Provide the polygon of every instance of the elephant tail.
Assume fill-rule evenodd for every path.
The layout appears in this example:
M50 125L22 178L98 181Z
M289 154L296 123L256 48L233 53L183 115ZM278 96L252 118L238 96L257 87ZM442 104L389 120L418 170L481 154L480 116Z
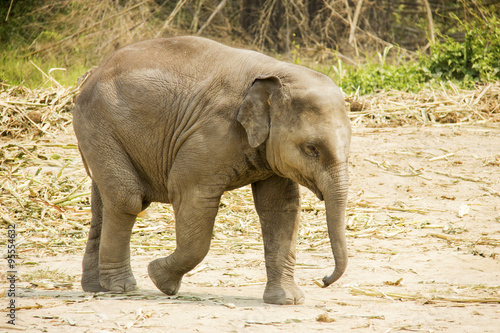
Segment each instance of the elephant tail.
M80 148L79 148L81 159L82 157L82 161L85 169L88 176L92 179L92 175L87 163L83 154Z
M76 87L79 88L81 87L90 75L94 72L97 67L98 66L93 66L93 67L80 76L77 80L77 84Z

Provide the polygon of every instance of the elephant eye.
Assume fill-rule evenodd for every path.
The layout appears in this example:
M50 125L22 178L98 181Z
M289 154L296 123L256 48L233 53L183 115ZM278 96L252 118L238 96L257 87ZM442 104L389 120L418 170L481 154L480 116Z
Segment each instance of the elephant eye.
M320 154L319 148L315 145L311 143L308 143L303 146L303 150L305 154L311 157L318 157Z

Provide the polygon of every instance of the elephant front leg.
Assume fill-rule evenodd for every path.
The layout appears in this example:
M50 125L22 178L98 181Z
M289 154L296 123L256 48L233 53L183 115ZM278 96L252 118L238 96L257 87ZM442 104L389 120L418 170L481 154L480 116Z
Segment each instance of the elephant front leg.
M148 267L148 272L151 279L160 291L168 295L175 295L180 288L182 276L197 266L205 257L209 250L215 218L217 213L220 197L212 199L200 198L196 196L196 191L189 191L192 193L183 193L182 197L177 199L173 206L174 207L176 222L176 248L174 252L167 257L157 259L151 262Z
M297 286L294 280L294 271L296 258L295 254L300 208L300 198L298 185L291 180L274 176L269 179L252 184L255 205L260 219L264 243L266 270L268 279L264 294L264 302L274 304L301 304L304 300L304 294Z

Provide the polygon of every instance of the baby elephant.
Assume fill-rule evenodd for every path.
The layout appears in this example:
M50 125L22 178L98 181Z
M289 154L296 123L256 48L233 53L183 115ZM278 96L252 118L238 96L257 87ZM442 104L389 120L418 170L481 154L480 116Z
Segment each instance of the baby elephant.
M130 267L130 236L136 217L152 202L171 203L175 212L176 226L176 250L168 256L151 261L148 268L149 276L159 289L167 295L177 294L183 276L201 262L209 250L214 223L222 193L251 183L256 209L260 219L264 242L267 283L264 293L264 302L278 304L301 304L305 297L294 281L295 251L300 207L299 184L309 188L321 200L325 200L328 230L335 262L334 272L323 279L325 287L337 280L347 268L347 254L344 225L348 186L348 155L351 131L341 91L327 76L303 67L279 61L256 52L228 47L207 39L192 37L177 37L144 41L122 48L111 55L84 80L74 111L74 128L86 169L92 179L92 219L83 262L82 286L85 291L128 291L136 289L136 282Z

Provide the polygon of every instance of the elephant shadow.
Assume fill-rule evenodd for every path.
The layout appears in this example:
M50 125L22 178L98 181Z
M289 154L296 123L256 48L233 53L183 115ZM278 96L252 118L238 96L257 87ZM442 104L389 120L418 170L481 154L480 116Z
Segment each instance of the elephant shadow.
M56 290L22 288L18 294L19 298L30 299L56 299L65 301L69 303L75 302L77 303L94 300L107 300L150 301L156 301L162 304L191 304L195 303L206 306L220 306L230 308L263 307L266 306L261 297L238 296L188 292L182 293L172 296L168 296L157 290L151 289L142 289L130 292L119 293L115 292L86 292L75 290Z

